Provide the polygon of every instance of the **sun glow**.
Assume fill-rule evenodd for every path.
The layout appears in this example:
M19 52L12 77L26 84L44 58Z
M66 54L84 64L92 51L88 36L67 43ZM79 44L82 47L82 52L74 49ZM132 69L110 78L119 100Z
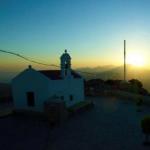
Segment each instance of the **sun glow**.
M128 54L127 59L127 63L138 67L143 67L145 64L145 60L143 55L138 53L130 53L132 54Z

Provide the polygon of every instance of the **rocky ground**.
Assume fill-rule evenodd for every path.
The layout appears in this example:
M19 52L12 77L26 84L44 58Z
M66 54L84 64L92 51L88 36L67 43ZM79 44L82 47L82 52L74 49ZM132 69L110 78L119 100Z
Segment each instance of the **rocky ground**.
M136 112L137 108L134 104L130 102L126 102L122 100L119 100L113 97L104 97L102 98L92 98L95 104L94 108L85 112L76 115L63 124L52 129L50 129L47 123L42 121L26 118L19 116L15 116L3 118L0 119L0 149L5 150L49 150L84 150L82 149L89 150L126 150L146 150L150 148L142 145L144 137L141 131L140 125L140 121L142 117L146 114L150 114L150 107L143 107L143 112Z

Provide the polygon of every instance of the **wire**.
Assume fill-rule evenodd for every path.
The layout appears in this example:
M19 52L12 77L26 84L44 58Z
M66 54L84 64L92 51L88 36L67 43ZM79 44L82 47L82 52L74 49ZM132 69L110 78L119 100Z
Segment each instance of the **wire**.
M4 50L0 50L0 52L7 53L13 55L14 55L23 59L30 62L42 65L47 66L51 66L55 67L60 68L60 66L53 64L48 64L37 61L31 59L27 57L14 52ZM96 74L88 72L78 71L76 71L84 74L92 75L96 76Z
M49 66L60 67L54 64L49 64L43 63L30 59L29 58L14 52L4 50L0 50L0 52L7 53L13 55L14 55L23 59L30 62L42 65Z

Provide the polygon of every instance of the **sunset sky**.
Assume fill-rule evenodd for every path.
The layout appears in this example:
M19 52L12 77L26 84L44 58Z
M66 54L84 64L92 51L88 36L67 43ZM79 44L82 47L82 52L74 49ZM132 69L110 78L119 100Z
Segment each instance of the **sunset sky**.
M134 55L140 57L142 65L148 68L150 65L150 59L148 59L150 55L150 0L0 0L0 49L16 52L38 61L50 64L59 64L59 57L66 48L71 55L73 67L84 67L88 66L90 67L108 65L121 65L123 62L123 40L127 40L127 53L131 63L135 62ZM12 70L23 69L30 63L14 56L3 53L0 53L0 70ZM46 69L47 67L31 64L36 67Z

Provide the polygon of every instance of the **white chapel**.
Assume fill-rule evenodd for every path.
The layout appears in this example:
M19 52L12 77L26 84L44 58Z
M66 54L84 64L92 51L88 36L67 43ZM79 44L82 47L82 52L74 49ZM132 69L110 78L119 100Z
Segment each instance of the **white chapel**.
M30 66L22 72L17 75L12 81L12 91L15 109L20 110L25 110L38 111L42 112L44 108L44 102L48 100L49 99L53 99L53 97L56 97L65 102L66 107L69 107L82 101L84 101L84 80L81 75L80 75L71 69L71 58L69 54L68 55L67 50L65 50L65 52L61 55L60 60L60 70L36 70Z

